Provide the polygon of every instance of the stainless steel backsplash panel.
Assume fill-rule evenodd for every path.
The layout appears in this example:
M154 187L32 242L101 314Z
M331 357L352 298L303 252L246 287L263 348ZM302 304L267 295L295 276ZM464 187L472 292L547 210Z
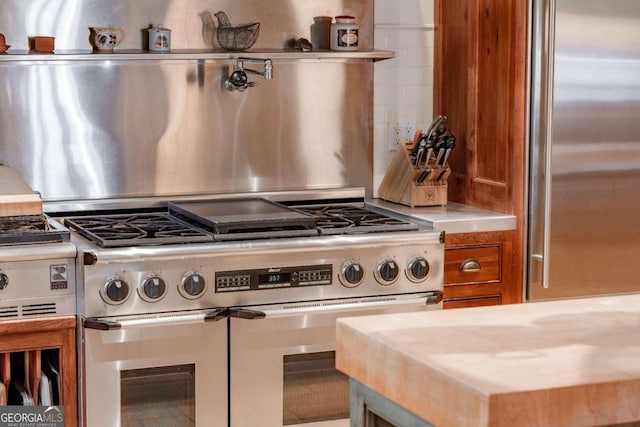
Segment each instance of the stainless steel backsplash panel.
M37 55L23 55L18 61L0 61L0 162L14 167L46 201L104 198L263 191L361 186L371 195L372 177L372 115L373 65L369 59L275 60L273 81L250 75L259 85L242 93L223 90L224 72L234 61L157 59L79 61L65 60L50 61L38 60ZM26 48L26 35L56 35L56 49L87 49L88 26L113 25L125 28L128 35L122 48L140 49L140 40L131 36L152 23L161 23L172 29L172 47L181 49L206 47L199 12L225 10L238 22L261 21L263 25L256 48L278 48L288 37L308 36L314 16L350 13L358 15L363 35L372 34L372 1L178 1L43 1L1 1L0 29L13 47Z
M330 187L352 185L370 187L371 167L371 65L368 61L275 63L276 78L268 81L256 77L259 85L243 93L226 91L220 87L224 66L220 62L168 61L75 62L0 63L0 160L18 170L24 179L47 200L203 193Z

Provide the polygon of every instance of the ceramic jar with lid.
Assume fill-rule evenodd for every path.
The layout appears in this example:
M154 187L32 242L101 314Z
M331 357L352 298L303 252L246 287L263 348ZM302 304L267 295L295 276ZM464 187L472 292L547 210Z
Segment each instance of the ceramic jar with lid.
M352 16L343 15L341 16L336 16L335 21L331 26L331 50L346 51L358 51L359 28L354 17Z
M159 24L155 27L149 28L149 50L157 52L166 52L170 51L171 47L171 30L163 27L163 26Z

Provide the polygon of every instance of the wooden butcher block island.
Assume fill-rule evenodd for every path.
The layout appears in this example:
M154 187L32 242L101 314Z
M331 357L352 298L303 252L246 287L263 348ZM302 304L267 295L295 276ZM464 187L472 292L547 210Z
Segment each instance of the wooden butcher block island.
M640 295L625 295L451 310L408 313L340 319L337 326L336 366L353 379L352 384L363 386L436 426L577 426L621 424L640 420Z

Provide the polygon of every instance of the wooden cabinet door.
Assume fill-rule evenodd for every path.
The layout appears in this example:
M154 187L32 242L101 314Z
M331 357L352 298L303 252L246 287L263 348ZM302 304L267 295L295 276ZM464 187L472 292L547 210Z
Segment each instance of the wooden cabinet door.
M436 0L436 20L435 87L434 112L448 116L447 125L458 139L450 158L452 173L449 179L449 200L506 213L522 214L523 205L526 117L527 2L519 0Z

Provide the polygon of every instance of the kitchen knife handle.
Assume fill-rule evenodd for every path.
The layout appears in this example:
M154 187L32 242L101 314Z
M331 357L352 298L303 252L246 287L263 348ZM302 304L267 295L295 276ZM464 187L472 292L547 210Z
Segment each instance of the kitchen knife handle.
M426 168L428 169L423 170L416 180L415 179L415 184L418 185L422 184L430 173L431 173L432 169L430 168Z
M421 139L426 136L423 134L422 129L417 129L414 135L414 137L411 144L408 148L410 148L412 154L416 154L413 152L418 149L417 148Z
M435 179L436 182L443 180L445 180L449 175L450 170L449 169L448 167L442 167L440 171Z

